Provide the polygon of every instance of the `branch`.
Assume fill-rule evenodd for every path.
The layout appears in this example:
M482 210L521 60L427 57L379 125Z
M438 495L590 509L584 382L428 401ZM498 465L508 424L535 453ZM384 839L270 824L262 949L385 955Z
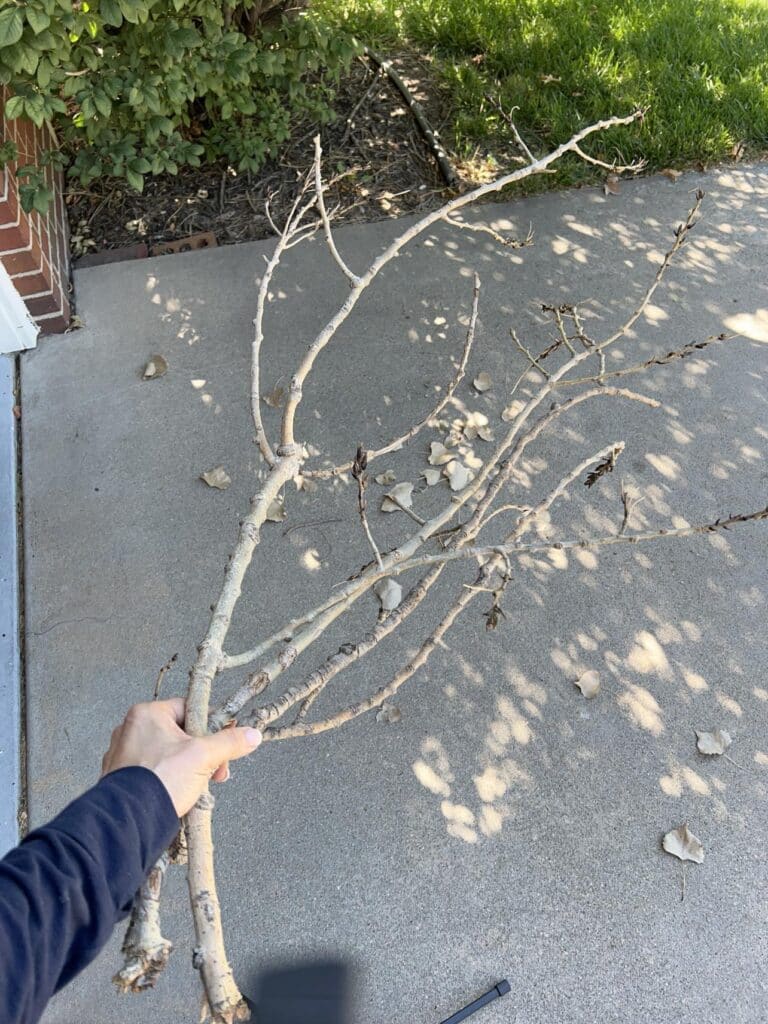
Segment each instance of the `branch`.
M327 244L332 256L352 287L360 283L360 278L349 269L337 249L332 233L330 221L324 201L321 167L322 153L320 138L319 134L314 137L315 156L314 161L315 189L317 205L320 215Z
M134 899L129 925L121 950L125 958L124 966L111 979L121 992L140 992L153 987L167 964L173 947L171 942L162 937L160 925L160 897L163 880L169 863L169 855L166 850L155 864Z
M376 562L380 570L383 569L383 564L381 554L371 532L366 513L366 497L365 493L367 482L367 476L364 471L367 465L367 456L362 446L358 446L357 453L352 468L352 475L358 486L358 511L363 529L374 554Z
M622 165L615 163L608 163L593 157L584 152L580 147L576 146L573 150L586 162L605 169L615 173L637 173L643 169L646 165L647 161L643 159L639 160L628 165Z
M293 376L283 416L282 431L282 444L295 445L294 428L295 416L303 394L303 385L318 356L352 312L363 292L385 266L413 239L421 234L444 216L485 196L502 189L508 185L543 171L588 136L614 126L630 124L642 117L641 110L627 116L605 119L584 128L549 154L530 164L453 199L442 208L429 213L410 226L399 236L376 258L353 288L342 306L311 343L297 371Z

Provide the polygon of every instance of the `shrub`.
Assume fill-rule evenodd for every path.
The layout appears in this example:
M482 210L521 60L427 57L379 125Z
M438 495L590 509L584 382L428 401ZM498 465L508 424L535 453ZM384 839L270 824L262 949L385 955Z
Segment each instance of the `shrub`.
M238 0L23 0L0 7L0 83L8 85L12 94L5 107L7 118L26 117L39 126L49 120L56 130L71 173L84 184L105 175L124 179L140 192L147 174L176 173L182 166L223 159L240 171L257 171L289 136L291 120L304 114L322 122L331 118L329 98L340 70L356 51L352 37L322 27L304 10L288 18L280 2L243 3ZM37 168L26 166L17 173L26 176L25 206L43 208L46 200L33 186L42 180ZM16 159L12 144L0 147L0 159Z

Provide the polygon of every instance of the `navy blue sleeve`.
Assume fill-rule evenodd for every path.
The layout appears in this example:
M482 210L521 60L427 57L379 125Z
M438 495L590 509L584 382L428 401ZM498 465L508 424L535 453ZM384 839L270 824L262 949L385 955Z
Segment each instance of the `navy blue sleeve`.
M133 896L180 826L171 799L159 778L147 768L128 767L109 774L45 826L32 832L0 862L0 1021L4 1024L33 1024L38 1021L50 997L92 961L110 937L116 923L129 912Z

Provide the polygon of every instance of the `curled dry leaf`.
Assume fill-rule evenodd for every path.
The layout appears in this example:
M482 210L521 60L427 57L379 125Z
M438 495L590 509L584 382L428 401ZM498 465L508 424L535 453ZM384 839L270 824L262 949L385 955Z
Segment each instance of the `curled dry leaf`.
M504 422L511 422L522 410L525 404L521 399L515 399L511 404L502 411L501 418Z
M493 383L491 376L485 371L481 371L473 381L473 385L478 392L482 393L488 390L492 387Z
M402 588L400 584L389 576L378 581L373 588L374 592L379 599L382 611L391 612L398 607L402 598Z
M455 458L454 454L448 450L442 442L433 441L430 445L430 452L428 459L430 465L435 466L445 465Z
M427 485L431 487L436 485L440 482L442 475L441 469L436 468L430 468L422 472L422 475L426 481Z
M381 507L381 511L386 512L392 512L401 511L400 505L409 509L412 505L412 498L414 485L408 482L404 482L396 485L388 494L384 496Z
M396 478L395 472L391 470L387 470L379 474L374 477L376 483L382 485L388 485L395 482Z
M285 520L287 514L282 500L278 498L272 501L269 506L266 513L266 521L279 522Z
M299 475L295 479L295 483L297 490L307 493L315 493L318 489L318 485L314 479Z
M661 170L660 174L664 176L670 180L670 181L675 182L682 176L682 171L671 168L666 168Z
M444 467L443 472L450 484L451 490L455 491L459 491L466 487L473 478L474 480L474 474L462 463L455 459Z
M488 425L488 418L483 412L472 412L467 417L463 424L463 433L467 440L473 440L478 437L486 441L492 440L492 434Z
M164 375L168 369L168 361L161 355L156 354L150 357L144 368L142 375L142 380L149 380L156 379Z
M712 732L704 732L696 731L697 739L697 749L703 754L712 756L721 755L729 748L732 742L732 738L728 732L724 730L715 730Z
M663 837L662 846L665 851L683 861L688 860L697 863L702 863L704 859L704 848L700 841L689 829L686 823L669 832Z
M218 466L201 474L200 479L204 481L209 487L224 490L228 488L231 483L231 479L222 466Z
M605 195L611 194L612 195L619 195L621 190L620 187L620 180L617 174L608 174L605 179L603 185Z
M600 692L600 680L599 673L595 670L590 670L574 681L574 685L578 687L585 698L590 699L594 698Z
M400 721L402 717L400 709L395 704L384 703L376 714L376 721L390 724L394 724Z
M271 391L262 395L263 400L269 407L278 408L284 405L286 396L285 389L281 386L276 385Z

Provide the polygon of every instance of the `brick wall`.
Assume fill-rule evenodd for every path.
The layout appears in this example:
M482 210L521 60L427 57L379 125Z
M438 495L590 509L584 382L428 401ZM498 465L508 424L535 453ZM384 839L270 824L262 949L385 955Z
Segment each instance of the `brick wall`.
M44 333L57 333L65 330L70 318L69 287L69 265L67 221L62 194L60 177L47 167L48 186L54 191L55 199L45 217L35 212L28 215L20 207L13 164L8 164L0 173L0 258L29 311ZM18 149L18 164L36 164L41 150L53 147L48 128L38 129L30 122L20 120L6 121L3 116L0 138L14 141ZM0 86L0 106L4 109L6 90Z

